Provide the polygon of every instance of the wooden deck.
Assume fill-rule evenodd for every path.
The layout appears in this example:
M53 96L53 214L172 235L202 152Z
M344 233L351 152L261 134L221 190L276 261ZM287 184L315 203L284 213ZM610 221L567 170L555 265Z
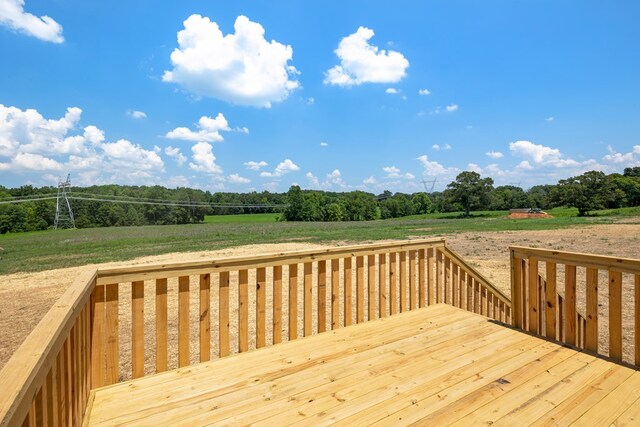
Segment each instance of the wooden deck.
M91 394L85 420L85 425L191 425L218 424L239 425L251 423L274 426L287 424L400 425L416 423L431 425L530 424L639 425L640 418L640 371L508 328L483 317L446 305L440 304L286 343L94 390Z

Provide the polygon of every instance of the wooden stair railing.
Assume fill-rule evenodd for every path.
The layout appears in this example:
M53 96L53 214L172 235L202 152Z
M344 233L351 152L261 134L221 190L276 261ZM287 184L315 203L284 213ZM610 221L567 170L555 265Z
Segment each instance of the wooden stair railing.
M620 361L640 366L640 260L522 247L511 247L513 326ZM623 291L627 296L624 311L631 317L631 321L623 322ZM623 353L623 337L633 344ZM576 297L584 293L584 305L579 305ZM605 319L609 328L601 330L599 326ZM598 287L606 283L606 293L599 292ZM544 263L545 278L541 277L539 270ZM556 272L564 270L564 277L558 278Z

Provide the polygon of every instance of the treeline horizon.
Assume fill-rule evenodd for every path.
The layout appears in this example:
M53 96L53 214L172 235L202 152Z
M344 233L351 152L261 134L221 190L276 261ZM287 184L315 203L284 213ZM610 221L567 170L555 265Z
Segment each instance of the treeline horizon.
M72 187L69 191L72 195L82 193L122 200L118 203L95 200L71 199L76 228L153 225L171 225L203 222L206 215L218 215L264 213L278 213L281 221L358 221L384 219L439 212L461 212L467 216L474 210L506 210L520 208L549 209L562 206L577 208L580 217L598 209L640 206L640 167L625 168L623 174L614 173L607 175L599 171L592 171L560 181L556 184L536 185L526 190L514 185L493 186L493 179L468 171L462 172L441 192L394 193L387 191L377 194L362 191L336 192L317 190L304 190L294 185L285 193L274 193L266 191L245 193L215 192L186 188L171 189L160 186L143 186L105 185L85 187ZM56 199L0 204L0 234L42 230L53 228L55 217ZM52 186L38 187L26 185L15 188L0 186L0 201L57 193L58 189ZM126 201L136 200L161 200L166 204L134 204ZM193 206L175 206L170 203L186 203ZM280 207L261 207L256 205L280 205Z

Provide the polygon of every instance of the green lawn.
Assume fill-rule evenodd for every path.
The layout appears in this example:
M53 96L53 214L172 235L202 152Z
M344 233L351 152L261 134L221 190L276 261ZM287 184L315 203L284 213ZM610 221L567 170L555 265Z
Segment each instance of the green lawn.
M474 212L472 218L462 218L459 213L421 215L397 219L363 222L321 223L296 223L276 222L274 214L240 215L207 217L206 223L188 225L102 228L70 230L52 230L37 232L10 234L0 236L0 274L24 271L38 271L94 263L129 259L137 257L173 252L183 252L218 249L231 246L292 241L311 242L349 241L353 242L386 239L404 239L410 236L434 237L466 232L555 229L588 224L611 223L620 215L640 215L640 211L635 208L630 210L607 211L605 216L598 213L593 217L577 218L575 210L560 209L548 211L556 218L515 220L506 219L506 212Z

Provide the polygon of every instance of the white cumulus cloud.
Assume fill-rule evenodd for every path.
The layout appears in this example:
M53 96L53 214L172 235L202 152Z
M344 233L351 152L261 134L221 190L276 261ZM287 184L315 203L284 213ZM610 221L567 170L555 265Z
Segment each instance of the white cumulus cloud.
M238 174L232 174L228 176L228 178L229 182L233 183L244 184L249 183L252 181L250 179L243 177Z
M635 145L631 152L625 153L620 153L615 150L610 146L607 147L609 154L605 155L603 158L605 161L617 164L621 164L625 166L635 166L640 165L640 156L640 145Z
M453 112L458 110L459 108L460 107L456 104L452 104L445 107L445 108L447 112Z
M258 161L260 162L253 161L249 161L244 163L247 169L257 171L264 167L268 165L268 163L264 161Z
M181 152L179 148L176 148L171 146L167 146L164 151L166 155L170 157L175 159L176 162L180 167L184 165L187 159Z
M216 158L214 154L213 155L212 145L206 142L199 142L192 147L192 156L193 162L189 162L189 167L193 170L213 174L219 174L223 172L221 167L215 163Z
M289 159L285 159L285 160L277 165L274 172L270 172L264 171L259 174L263 177L279 177L285 174L296 171L301 170L298 166Z
M259 23L250 21L246 16L238 16L234 25L235 33L224 35L216 22L212 22L209 18L194 14L184 21L184 29L178 32L178 46L171 55L173 69L164 73L163 81L179 84L195 95L215 98L234 104L270 108L272 103L282 101L294 90L300 86L296 78L298 71L288 62L292 59L293 49L274 40L268 41L264 38L265 30Z
M356 32L343 38L340 42L335 52L340 60L340 64L333 67L326 72L324 83L341 86L352 86L367 83L397 83L406 75L406 70L409 66L409 62L401 53L394 51L379 50L377 46L372 45L368 42L374 35L374 31L365 27L359 27Z
M185 127L179 127L174 129L166 134L166 138L171 139L199 142L222 142L224 139L220 132L223 131L229 131L231 130L226 119L222 113L218 113L218 115L214 118L203 116L199 119L197 126L197 130L191 130Z
M385 91L386 94L397 94L398 92L398 90L394 88L387 88Z
M493 159L499 159L503 157L504 156L503 153L502 153L498 151L490 151L484 154Z
M522 140L520 141L516 141L509 144L510 151L514 155L528 158L538 165L557 167L575 167L580 165L580 163L572 159L566 158L561 154L560 150L539 144L535 144L529 141Z
M431 94L430 90L426 89L419 89L418 92L419 95L426 96Z
M321 184L320 183L319 179L313 173L309 172L305 175L309 181L309 184L311 188L316 189L320 189Z
M64 38L62 34L63 30L62 26L52 18L45 15L39 17L25 11L25 0L2 0L0 3L0 25L4 26L8 28L37 38L44 41L56 43L64 43Z
M451 167L446 167L442 165L436 161L429 160L428 155L422 155L415 159L420 161L424 169L423 172L423 176L438 176L442 175L447 176L458 173L459 169Z

